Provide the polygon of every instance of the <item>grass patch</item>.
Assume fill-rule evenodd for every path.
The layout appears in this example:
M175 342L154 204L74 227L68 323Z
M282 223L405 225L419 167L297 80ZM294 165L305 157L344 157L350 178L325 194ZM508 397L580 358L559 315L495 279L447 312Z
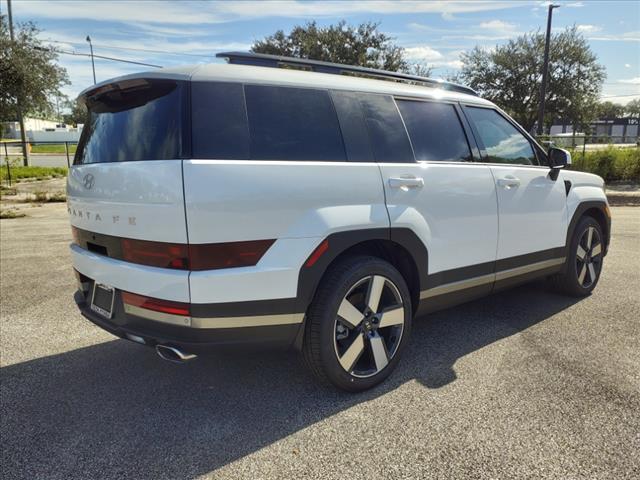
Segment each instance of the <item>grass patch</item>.
M53 153L62 154L66 153L64 144L37 144L31 146L31 153ZM69 144L69 153L74 154L76 150L76 144Z
M24 217L26 216L26 214L15 209L8 209L4 210L0 210L0 219L10 219Z
M12 181L18 181L26 179L34 179L38 180L51 178L66 177L68 168L64 167L44 167L30 166L26 167L22 166L14 166L10 168ZM0 168L0 180L4 182L8 180L6 164Z
M17 191L15 188L11 187L6 187L2 185L0 185L0 196L4 197L5 196L13 196L17 195Z
M62 202L66 202L66 194L63 192L57 192L50 194L44 191L35 191L33 195L28 196L27 200L38 203L47 203Z
M587 151L583 158L582 151L572 151L572 162L571 169L581 171L597 174L607 181L618 181L635 182L640 183L640 148L617 148L611 146L601 150Z

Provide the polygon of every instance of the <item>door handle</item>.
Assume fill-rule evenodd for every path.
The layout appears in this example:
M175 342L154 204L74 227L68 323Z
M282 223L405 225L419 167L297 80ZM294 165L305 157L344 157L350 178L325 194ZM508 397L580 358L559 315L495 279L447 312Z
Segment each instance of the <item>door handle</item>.
M506 189L516 188L519 187L521 182L520 179L516 177L511 175L509 175L505 176L505 177L497 179L497 185Z
M420 188L424 186L424 182L423 178L419 177L390 177L388 181L390 188L400 188L404 190L411 188Z

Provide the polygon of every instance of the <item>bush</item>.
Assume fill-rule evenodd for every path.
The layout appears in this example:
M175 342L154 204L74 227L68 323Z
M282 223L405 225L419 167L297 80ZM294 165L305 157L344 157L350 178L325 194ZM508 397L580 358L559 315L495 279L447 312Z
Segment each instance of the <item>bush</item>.
M39 179L44 179L54 177L65 177L67 174L67 167L41 167L31 166L27 167L21 166L12 166L10 168L12 181L17 181L28 178ZM0 169L0 180L3 182L7 180L7 168L5 163Z
M610 146L605 149L585 152L584 157L580 150L576 150L572 152L572 164L571 169L595 174L600 176L607 181L623 181L640 182L640 148L617 148Z

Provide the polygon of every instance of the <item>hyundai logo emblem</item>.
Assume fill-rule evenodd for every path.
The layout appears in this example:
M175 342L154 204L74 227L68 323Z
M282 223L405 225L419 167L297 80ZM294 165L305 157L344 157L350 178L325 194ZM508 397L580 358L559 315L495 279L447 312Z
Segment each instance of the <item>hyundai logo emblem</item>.
M94 186L95 180L94 176L93 175L89 173L84 176L83 181L84 186L86 189L90 189Z

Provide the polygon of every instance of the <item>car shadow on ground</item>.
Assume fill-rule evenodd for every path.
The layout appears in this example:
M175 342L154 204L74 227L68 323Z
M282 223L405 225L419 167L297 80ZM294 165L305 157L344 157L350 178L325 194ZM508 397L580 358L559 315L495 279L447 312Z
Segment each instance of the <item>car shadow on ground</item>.
M96 478L133 476L137 478L192 478L212 471L339 412L384 394L411 380L416 380L425 386L424 395L455 380L455 362L462 357L498 340L523 331L572 305L577 300L545 292L539 285L522 287L415 320L411 342L397 370L383 385L360 395L347 394L316 385L295 354L278 352L212 354L185 365L175 365L159 360L153 351L123 340L118 340L1 368L2 419L1 424L3 473L5 478Z

